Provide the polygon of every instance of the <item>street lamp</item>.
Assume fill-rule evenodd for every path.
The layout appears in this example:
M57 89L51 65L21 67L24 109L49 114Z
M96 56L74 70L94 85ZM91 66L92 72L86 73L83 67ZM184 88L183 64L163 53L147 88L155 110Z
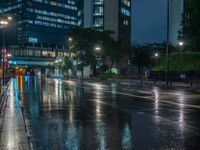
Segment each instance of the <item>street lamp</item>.
M98 78L99 70L97 69L97 65L101 66L100 65L100 61L99 63L100 59L99 51L100 52L101 51L101 47L97 46L96 45L95 50L97 53L97 59L96 68L97 80Z
M184 44L184 42L182 41L181 42L180 40L179 45L181 48Z
M12 17L10 16L9 15L7 19L10 21L12 20Z
M70 36L68 39L69 42L72 42L73 40Z
M155 65L157 65L159 54L160 53L155 53L154 55L156 63L155 61Z
M95 46L95 51L97 51L97 52L101 50L101 49L98 45L96 48Z
M160 54L156 53L153 55L157 58L159 55Z
M12 54L8 53L7 56L8 57L10 57L8 58L12 57Z
M166 50L166 85L169 85L169 13L170 6L169 2L170 4L169 0L167 0L167 35Z
M181 59L182 51L184 44L184 42L183 41L179 41L178 46L179 44L180 54L179 52L180 56L180 71L182 71L182 64Z
M8 16L5 20L5 18L4 16L1 20L0 18L0 28L2 28L2 57L3 55L2 63L3 71L2 69L3 75L3 85L5 85L5 60L7 56L6 55L7 51L6 53L5 44L5 40L4 29L6 26L7 25L10 23L8 22L12 20L12 17Z

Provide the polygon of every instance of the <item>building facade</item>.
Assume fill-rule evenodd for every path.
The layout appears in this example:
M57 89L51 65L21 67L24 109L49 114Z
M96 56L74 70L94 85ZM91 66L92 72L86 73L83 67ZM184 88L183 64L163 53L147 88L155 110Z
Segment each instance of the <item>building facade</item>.
M117 41L130 45L131 35L131 0L81 0L83 1L79 1L80 5L78 15L78 26L85 28L93 28L93 29L101 31L108 30L114 31L113 38Z
M77 0L0 0L0 15L9 15L13 16L14 20L13 19L12 24L5 28L5 33L9 28L13 28L12 36L6 33L6 41L7 45L19 48L18 49L12 52L18 55L36 56L47 55L47 53L42 53L46 50L50 49L56 52L57 51L67 48L67 32L72 28L77 27Z
M170 0L169 18L169 39L171 44L175 46L177 46L179 41L178 39L179 31L180 31L182 27L181 23L182 21L182 17L184 10L184 4L185 0Z

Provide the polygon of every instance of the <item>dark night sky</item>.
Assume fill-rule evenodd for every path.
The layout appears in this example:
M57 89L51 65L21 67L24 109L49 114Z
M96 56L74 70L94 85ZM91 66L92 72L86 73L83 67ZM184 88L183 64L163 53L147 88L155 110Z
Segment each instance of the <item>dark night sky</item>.
M160 42L166 40L166 14L167 0L132 0L132 42L134 41L138 43L142 43L149 42L147 43Z

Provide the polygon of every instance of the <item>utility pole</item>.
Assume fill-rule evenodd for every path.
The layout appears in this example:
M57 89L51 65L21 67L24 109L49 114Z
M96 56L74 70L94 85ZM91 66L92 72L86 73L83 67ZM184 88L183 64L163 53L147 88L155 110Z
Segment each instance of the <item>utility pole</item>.
M169 85L169 77L170 79L169 75L170 77L169 72L169 14L170 4L169 0L167 0L167 35L166 50L166 85Z

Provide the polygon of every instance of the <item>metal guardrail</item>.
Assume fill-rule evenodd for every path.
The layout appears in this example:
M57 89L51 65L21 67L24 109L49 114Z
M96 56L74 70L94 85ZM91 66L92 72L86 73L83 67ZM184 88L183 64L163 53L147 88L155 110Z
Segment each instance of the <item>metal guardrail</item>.
M0 114L1 116L4 109L8 95L9 88L10 86L11 80L9 80L6 85L6 86L3 87L0 94Z

